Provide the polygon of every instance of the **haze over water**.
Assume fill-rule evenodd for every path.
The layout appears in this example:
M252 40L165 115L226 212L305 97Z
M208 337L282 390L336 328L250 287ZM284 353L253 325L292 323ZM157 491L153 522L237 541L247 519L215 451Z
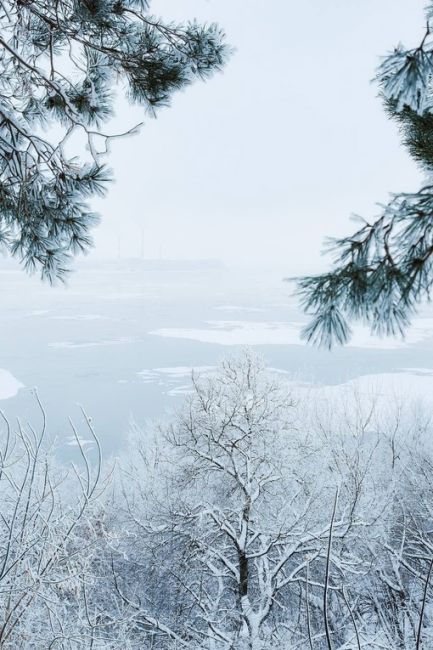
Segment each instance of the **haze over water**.
M85 263L72 275L67 288L52 288L10 266L3 268L0 277L2 304L0 315L0 406L8 416L37 421L36 404L29 390L36 386L48 413L51 434L58 437L59 447L65 449L72 442L68 416L80 423L79 403L91 417L107 454L122 448L132 419L142 425L146 420L160 418L180 405L190 388L191 370L207 375L222 358L250 345L281 375L298 385L340 385L359 377L374 376L381 382L392 376L403 390L408 386L418 395L433 394L433 334L432 319L426 310L414 323L405 339L372 339L366 331L358 331L349 347L334 350L332 354L306 346L298 337L304 318L292 293L292 287L283 281L280 271L235 270L214 262L118 260L114 262ZM86 428L79 426L84 438Z

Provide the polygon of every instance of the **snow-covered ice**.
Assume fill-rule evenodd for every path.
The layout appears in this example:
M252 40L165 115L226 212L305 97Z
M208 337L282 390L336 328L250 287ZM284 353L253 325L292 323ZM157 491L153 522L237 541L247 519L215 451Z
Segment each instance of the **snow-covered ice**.
M255 322L235 320L214 320L204 322L208 327L203 329L161 328L150 332L150 334L165 337L188 339L228 346L233 345L262 345L271 344L275 345L300 344L299 335L301 327L299 323L293 322Z
M366 398L366 405L372 399L383 405L402 402L416 404L421 404L431 407L433 403L433 369L422 368L408 368L394 373L381 373L364 375L340 384L328 385L288 380L289 385L295 396L302 398L308 397L316 401L321 400L336 404L343 399L346 403L352 399Z
M238 345L302 345L300 333L304 323L297 321L265 321L255 322L240 320L210 320L205 322L205 328L161 328L151 331L150 334L165 337L196 340L201 342L217 344L225 346ZM404 338L400 337L392 337L382 338L372 336L367 328L355 327L353 337L347 346L361 348L397 349L406 347L433 338L433 318L420 318L415 320Z
M171 397L190 394L192 389L192 375L202 377L209 375L216 371L216 366L178 366L174 367L163 367L151 369L145 369L137 373L141 383L148 384L154 384L167 387L166 395ZM118 380L123 383L127 380Z
M0 400L8 399L15 396L21 388L24 388L24 384L23 384L17 379L8 371L4 369L0 369Z

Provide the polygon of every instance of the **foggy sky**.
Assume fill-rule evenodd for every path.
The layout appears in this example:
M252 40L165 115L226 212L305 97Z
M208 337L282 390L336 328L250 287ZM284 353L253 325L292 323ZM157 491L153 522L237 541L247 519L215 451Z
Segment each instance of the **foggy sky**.
M354 212L371 218L377 211L376 202L385 201L390 191L417 190L422 176L400 144L395 125L386 120L372 80L379 58L400 41L409 46L419 44L424 27L423 0L178 0L153 0L152 11L169 19L195 18L224 26L229 41L236 49L224 72L175 96L171 107L160 112L157 120L147 118L139 136L114 142L109 163L117 178L106 199L96 204L104 219L96 234L96 256L139 255L168 258L218 258L230 264L278 265L289 272L316 270L322 263L320 252L325 236L348 233L353 227L348 218ZM124 129L144 117L137 108L122 107L116 121Z

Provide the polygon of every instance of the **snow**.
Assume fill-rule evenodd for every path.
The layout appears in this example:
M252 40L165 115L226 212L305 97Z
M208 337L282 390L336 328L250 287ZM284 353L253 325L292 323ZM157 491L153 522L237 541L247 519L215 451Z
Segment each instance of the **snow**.
M300 344L299 335L300 327L299 323L269 322L253 322L234 320L229 321L225 320L217 321L212 320L204 323L210 327L202 329L162 328L150 332L150 334L164 337L190 339L206 343L214 343L227 346L234 345L257 345L272 344L277 345Z
M392 397L394 396L408 399L427 401L433 402L433 370L429 370L421 373L419 371L415 372L408 369L402 372L396 373L387 373L363 376L345 384L349 386L357 386L361 392L372 394L376 392L379 396Z
M355 328L353 337L349 344L352 347L370 348L393 349L404 348L429 339L433 339L433 318L416 318L408 329L404 338L400 337L385 337L387 338L372 337L368 329L359 327Z
M433 369L423 368L407 368L395 373L383 373L364 375L339 384L331 385L323 385L304 382L287 381L294 394L300 397L307 396L316 400L322 400L337 404L343 397L345 400L359 397L366 398L365 403L368 404L373 397L383 404L402 401L425 404L429 406L433 404Z
M187 395L193 393L192 374L196 377L202 377L212 375L216 370L216 366L175 366L173 367L162 367L151 369L144 369L136 373L137 379L128 379L122 378L117 380L117 384L126 384L135 383L156 385L162 387L162 392L169 397Z
M301 345L300 332L305 323L297 321L263 321L253 322L241 320L210 320L205 322L206 328L161 328L150 332L151 335L174 338L187 339L226 346L237 345ZM408 330L405 338L397 337L373 337L367 328L357 327L348 346L360 348L395 349L403 348L433 338L433 318L418 318Z
M191 378L192 373L199 375L209 374L215 370L215 366L177 366L175 367L163 367L151 369L145 369L137 373L144 382L150 382L166 381L173 382Z
M189 395L194 393L194 390L191 383L189 384L184 384L169 390L166 394L171 397L180 396L184 396Z
M358 396L364 395L368 398L375 395L388 401L394 399L411 397L414 402L433 402L433 368L402 368L394 373L384 373L364 375L339 384L329 385L296 380L292 379L292 373L285 369L269 366L268 371L273 374L280 376L281 380L286 382L295 395L302 397L307 396L317 400L338 400L343 397ZM210 376L217 370L215 366L176 366L145 369L137 373L142 383L167 386L167 395L171 397L190 394L192 390L191 377L193 371L196 376ZM118 383L129 383L123 379Z
M214 373L216 366L176 366L174 367L163 367L151 369L145 369L137 373L142 383L149 384L156 384L162 386L166 386L170 387L166 394L171 397L191 394L192 390L192 385L191 380L192 374L202 377Z
M69 446L75 447L82 446L80 447L90 446L95 444L94 440L78 437L78 441L75 436L69 436L66 443Z
M17 379L8 371L4 369L0 369L0 400L8 399L15 396L21 388L24 388L24 384L23 384Z

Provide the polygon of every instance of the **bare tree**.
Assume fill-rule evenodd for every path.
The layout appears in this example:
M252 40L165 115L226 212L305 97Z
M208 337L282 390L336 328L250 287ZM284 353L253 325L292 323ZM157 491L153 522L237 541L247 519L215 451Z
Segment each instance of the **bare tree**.
M99 443L89 419L83 414L96 450L93 462L84 451L79 437L74 428L81 461L81 466L72 464L68 470L55 461L46 438L46 414L36 393L42 421L37 430L30 424L23 425L19 420L13 427L2 411L3 427L0 452L0 490L1 494L0 517L0 648L51 648L56 650L77 648L108 648L109 625L100 617L100 625L96 624L87 594L95 587L97 577L92 570L92 559L95 548L101 540L100 519L98 500L101 488L101 457Z
M266 373L262 363L247 352L241 358L224 362L216 376L203 381L193 378L194 393L172 425L163 429L170 450L158 456L155 478L159 475L159 488L145 484L147 508L139 501L142 496L143 465L127 475L139 484L139 491L125 489L129 525L135 532L130 545L129 561L138 565L152 564L159 591L148 587L144 591L124 580L121 588L124 599L141 607L143 619L150 625L149 612L153 613L161 645L173 642L174 634L191 647L215 649L247 648L253 650L279 646L287 641L307 642L308 629L298 618L305 608L303 597L307 566L309 570L309 606L317 611L317 600L324 601L311 591L340 593L341 587L330 575L337 560L328 550L329 536L332 529L335 549L340 548L354 522L352 493L343 487L341 505L330 519L335 492L335 475L329 470L331 457L320 449L309 432L296 429L296 405L281 385ZM346 607L339 623L329 621L330 632L337 640L348 619ZM339 572L353 560L347 552L338 558ZM119 573L128 572L120 552L116 561ZM144 443L143 454L149 472L149 454ZM155 576L144 568L143 574L151 583ZM160 602L161 584L168 599ZM322 638L323 615L317 635ZM331 595L330 600L335 605L339 599ZM166 628L165 641L161 624Z
M136 433L122 461L118 478L108 491L101 477L101 455L91 422L84 414L95 448L86 454L73 423L80 463L66 466L56 462L47 439L45 413L40 403L41 423L37 429L19 422L13 427L3 415L0 443L0 648L71 650L141 650L148 647L157 650L283 650L368 650L428 648L433 640L432 570L433 544L432 509L433 439L430 419L403 404L393 408L355 394L352 400L293 399L286 385L249 352L236 359L225 361L213 376L192 379L192 394L171 423Z

